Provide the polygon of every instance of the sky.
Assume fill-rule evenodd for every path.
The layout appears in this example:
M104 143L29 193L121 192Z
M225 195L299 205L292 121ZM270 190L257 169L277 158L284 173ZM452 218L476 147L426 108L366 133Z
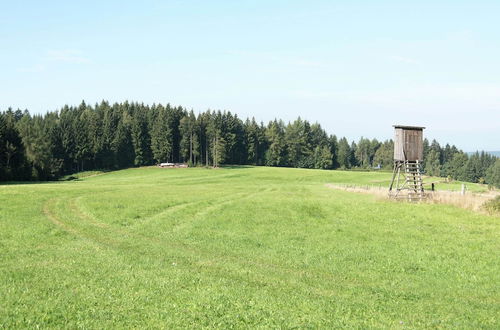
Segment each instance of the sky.
M313 1L188 1L0 1L0 111L12 107L39 113L56 110L66 104L77 105L83 100L92 104L104 99L111 102L132 101L178 105L200 112L209 109L229 110L242 118L251 117L266 122L277 117L287 121L300 117L320 124L330 133L356 140L362 136L382 140L393 137L393 124L426 126L424 135L443 144L450 143L466 151L500 149L500 1Z

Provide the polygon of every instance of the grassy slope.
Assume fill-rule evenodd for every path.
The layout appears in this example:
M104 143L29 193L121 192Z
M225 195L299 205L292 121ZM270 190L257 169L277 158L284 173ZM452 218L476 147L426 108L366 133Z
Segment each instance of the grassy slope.
M167 169L143 168L109 173L72 182L0 186L0 327L48 326L53 327L84 327L137 326L146 327L201 326L218 327L269 326L292 327L297 326L422 327L437 326L460 327L498 327L500 267L498 260L500 225L498 219L443 205L414 205L377 200L371 196L327 189L325 183L379 184L386 181L389 174L271 168L195 169Z

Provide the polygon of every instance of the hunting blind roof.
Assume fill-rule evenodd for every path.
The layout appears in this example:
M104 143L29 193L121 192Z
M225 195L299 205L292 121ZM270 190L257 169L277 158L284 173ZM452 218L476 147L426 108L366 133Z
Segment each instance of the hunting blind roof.
M399 129L397 128L408 130L421 130L425 129L425 127L415 126L396 125L393 125L394 128Z

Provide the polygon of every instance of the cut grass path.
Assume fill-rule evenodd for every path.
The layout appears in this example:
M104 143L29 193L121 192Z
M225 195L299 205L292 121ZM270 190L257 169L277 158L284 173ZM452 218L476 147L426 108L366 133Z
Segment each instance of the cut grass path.
M372 196L328 189L326 183L371 185L384 184L390 179L390 173L329 171L269 168L236 167L216 170L140 168L114 172L70 182L0 186L0 327L108 328L113 327L340 327L441 327L498 328L500 307L499 219L444 205L398 203L378 200Z

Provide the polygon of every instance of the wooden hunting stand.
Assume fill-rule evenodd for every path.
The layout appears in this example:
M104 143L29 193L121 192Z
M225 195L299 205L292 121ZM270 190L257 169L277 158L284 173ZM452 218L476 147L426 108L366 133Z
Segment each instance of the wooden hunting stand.
M389 196L396 199L406 199L409 201L420 201L425 198L421 173L421 167L423 159L423 131L424 127L408 126L394 125L395 130L394 151L394 164L392 180L389 189Z

